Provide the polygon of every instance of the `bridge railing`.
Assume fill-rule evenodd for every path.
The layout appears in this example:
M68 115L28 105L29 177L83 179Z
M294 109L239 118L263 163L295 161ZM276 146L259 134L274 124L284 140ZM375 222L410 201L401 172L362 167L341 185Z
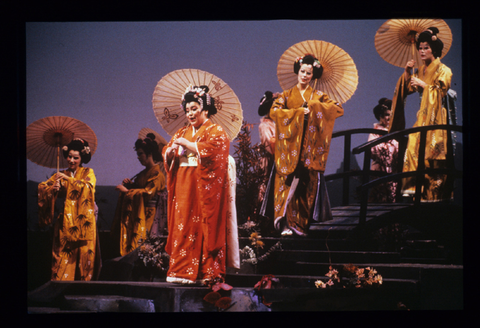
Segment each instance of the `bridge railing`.
M343 179L343 199L342 204L348 205L349 201L349 178L352 176L362 176L362 181L358 189L360 196L360 211L359 224L364 225L366 221L366 217L368 205L369 189L379 184L395 181L399 182L396 199L401 200L401 182L403 178L412 176L416 177L416 192L414 198L414 204L419 206L421 197L421 186L424 184L425 174L447 174L454 179L463 177L463 172L455 168L453 150L452 133L447 133L447 168L425 168L425 156L426 136L428 131L433 130L447 130L447 132L463 132L462 127L455 125L435 125L431 126L425 126L406 129L388 134L384 131L373 129L356 129L341 131L332 134L332 138L342 136L344 136L344 172L335 174L328 175L324 178L328 181L336 179ZM371 149L377 145L395 139L399 144L399 159L396 173L389 174L384 172L374 171L370 170L371 153ZM408 138L411 133L420 133L420 141L418 159L418 167L416 171L408 172L402 172L403 159ZM351 136L358 133L375 133L383 136L365 143L353 149L351 154L359 154L364 153L363 169L360 171L352 171L350 168L350 158ZM378 178L371 180L372 176L378 176Z

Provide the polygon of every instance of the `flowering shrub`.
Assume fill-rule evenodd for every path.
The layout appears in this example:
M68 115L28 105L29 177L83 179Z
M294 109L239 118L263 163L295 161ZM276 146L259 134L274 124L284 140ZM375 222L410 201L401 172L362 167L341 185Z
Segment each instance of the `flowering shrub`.
M326 288L330 286L340 286L344 288L351 287L356 288L376 286L383 284L383 279L381 275L377 274L377 272L374 268L368 267L364 268L360 268L352 264L348 264L343 266L344 279L340 276L338 271L331 266L329 266L329 272L324 275L330 278L326 283L324 281L320 280L315 281L315 286L318 288Z
M162 273L168 271L169 259L169 255L164 251L165 243L161 237L152 237L147 234L146 240L140 240L141 245L138 248L138 257L142 261L146 268L151 268L155 271Z
M242 263L251 263L255 265L260 261L265 261L271 253L277 249L282 249L280 241L278 242L269 249L266 253L259 257L258 258L259 248L263 248L265 244L261 239L262 237L258 234L259 233L255 231L251 233L249 239L251 240L251 244L255 249L255 250L248 246L248 245L239 251L241 255L246 255L250 258L246 259L242 259Z

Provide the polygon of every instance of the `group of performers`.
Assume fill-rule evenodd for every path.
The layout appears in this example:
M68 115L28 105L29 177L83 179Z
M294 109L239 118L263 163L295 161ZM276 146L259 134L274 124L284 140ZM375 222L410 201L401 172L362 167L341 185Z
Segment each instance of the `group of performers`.
M229 154L230 142L223 128L209 119L217 110L207 86L190 86L180 101L189 124L179 129L160 153L153 134L136 141L134 148L140 162L146 168L133 179L125 179L117 188L120 194L112 230L117 235L120 254L125 255L134 250L152 229L158 194L166 188L168 196L168 236L165 249L170 256L166 282L185 284L206 283L225 277L227 266L239 268L238 241L235 228L230 224L236 220L235 203L235 174ZM317 58L309 53L293 62L293 71L299 77L296 86L277 94L266 92L259 106L261 121L259 128L261 141L269 154L262 163L268 172L261 190L263 204L260 213L271 218L275 227L282 236L294 235L306 236L312 221L328 221L332 217L324 175L335 121L345 113L342 105L323 92L312 88L309 82L322 76L323 68ZM95 263L98 240L96 231L95 176L92 168L83 167L91 158L87 141L76 139L64 147L63 154L69 165L68 169L39 184L38 198L40 223L45 226L53 221L53 205L57 197L66 198L63 212L56 220L54 230L52 280L95 279ZM437 35L438 30L433 27L419 34L416 45L423 62L417 74L412 73L413 61L408 62L395 90L393 102L383 97L374 109L377 129L393 131L405 128L403 104L407 95L416 91L420 93L421 101L415 126L446 124L446 110L442 106L442 100L450 86L452 73L440 60L443 44ZM427 167L443 167L445 162L446 132L439 130L428 133L425 163ZM372 151L372 169L390 172L398 156L398 143L392 142L376 146ZM443 175L428 176L422 192L422 200L450 200L452 191ZM419 140L417 135L410 135L402 171L416 170ZM397 186L396 182L373 193L384 201L393 201ZM415 185L409 177L402 182L402 194L411 194ZM379 136L371 134L369 141Z

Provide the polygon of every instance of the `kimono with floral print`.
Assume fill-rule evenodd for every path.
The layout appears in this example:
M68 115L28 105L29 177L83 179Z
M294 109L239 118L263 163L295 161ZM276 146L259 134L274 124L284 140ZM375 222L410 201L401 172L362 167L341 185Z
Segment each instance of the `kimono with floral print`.
M165 249L170 256L169 269L167 273L167 278L180 279L191 281L198 281L220 277L224 277L226 272L227 242L227 219L233 215L229 212L228 187L228 172L229 141L224 129L208 120L194 134L193 127L189 126L181 128L172 138L163 151L165 167L167 174L168 205L168 229L169 233ZM198 156L181 147L170 162L166 159L166 151L176 139L181 137L196 143Z
M389 173L395 173L398 160L398 142L394 139L377 145L371 148L371 157L372 161L371 166L371 171L379 171ZM396 191L398 183L395 180L387 183L381 184L374 187L370 190L369 197L369 202L395 202ZM374 123L374 128L378 130L388 131L387 128L378 123ZM368 141L376 139L381 135L372 133L373 134L369 134Z
M140 240L145 240L147 232L151 231L153 222L156 212L157 200L161 191L165 189L165 177L161 170L159 165L155 164L149 169L145 169L138 174L133 184L127 186L128 192L119 194L112 230L115 234L119 234L120 255L125 256L139 246Z
M442 101L451 85L452 71L437 58L427 66L423 65L418 69L418 78L428 85L422 90L418 90L420 97L420 108L417 113L417 120L413 127L422 126L447 124L448 120L447 111L443 106ZM443 130L432 130L427 133L425 156L425 162L426 168L446 168L446 152L447 132ZM392 104L390 132L401 130L405 128L404 104L407 96L418 91L411 87L409 80L402 74L397 83ZM453 182L443 174L427 175L422 189L422 201L438 201L447 200L452 198ZM418 166L418 159L420 139L420 133L409 134L407 148L404 157L403 172L417 171ZM415 194L415 177L409 177L402 180L402 193L411 195Z
M46 181L39 184L38 189L39 221L40 227L53 223L54 205L57 198L65 198L63 212L55 219L52 253L53 257L52 264L52 280L75 280L75 272L78 267L80 275L79 280L90 281L96 274L94 270L97 237L95 205L95 191L96 179L93 169L85 167L79 167L74 175L71 171L61 171L70 178L61 180L61 187L58 192L54 192L55 175Z
M270 116L275 122L276 131L275 152L275 185L274 217L277 218L286 216L289 227L299 234L304 234L308 229L309 219L313 214L313 209L318 200L317 194L319 187L324 188L324 184L320 185L320 175L325 171L335 119L343 115L344 110L341 105L319 90L314 90L309 86L302 96L297 86L283 92L274 102L270 111ZM291 190L290 179L298 176L298 184L295 190ZM305 102L311 111L305 118L303 106Z

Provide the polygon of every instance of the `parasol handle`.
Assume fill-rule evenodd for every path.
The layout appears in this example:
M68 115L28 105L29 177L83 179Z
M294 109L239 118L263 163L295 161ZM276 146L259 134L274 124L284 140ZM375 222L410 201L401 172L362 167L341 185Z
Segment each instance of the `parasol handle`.
M59 155L60 147L61 146L57 145L57 173L59 173Z

